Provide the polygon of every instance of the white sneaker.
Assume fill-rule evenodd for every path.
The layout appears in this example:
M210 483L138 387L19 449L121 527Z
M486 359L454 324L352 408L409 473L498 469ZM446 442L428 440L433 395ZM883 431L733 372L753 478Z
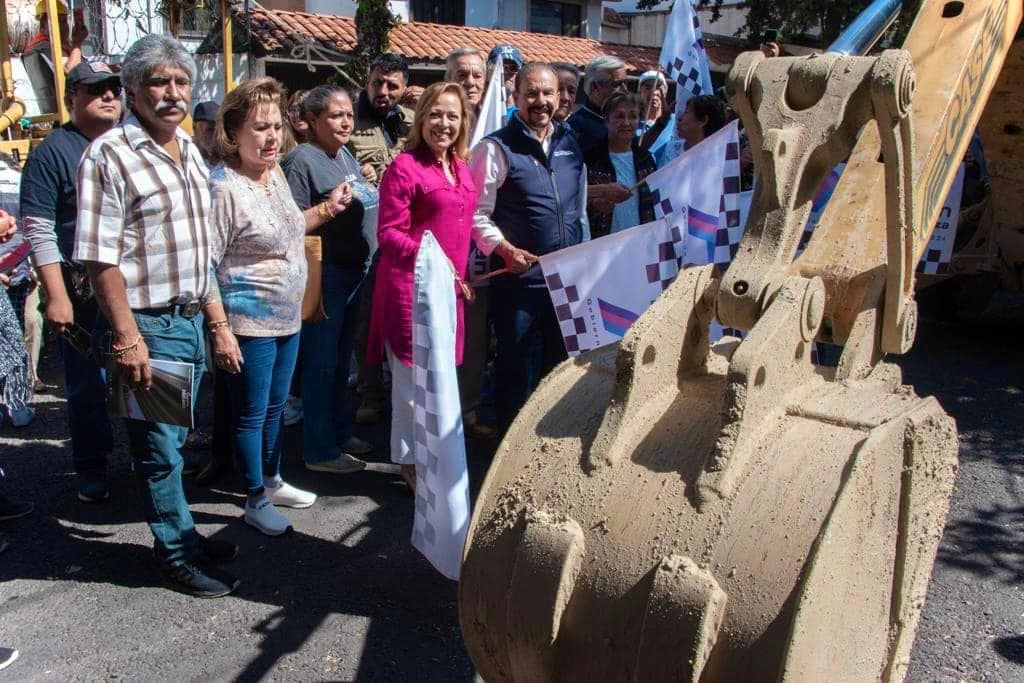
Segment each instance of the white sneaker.
M265 486L265 492L267 497L273 505L278 506L300 509L309 508L314 504L317 498L316 494L295 487L283 481L279 487Z
M346 453L341 453L337 458L324 462L318 462L314 463L306 462L305 467L310 470L342 474L354 473L365 469L367 463Z
M371 444L355 436L350 436L342 446L342 450L347 453L356 456L366 455L373 452L374 448Z
M286 406L283 412L283 422L285 426L292 426L303 420L303 410L302 399L298 397L289 396L287 400Z
M19 651L15 649L6 647L0 647L0 670L4 669L15 661L19 656Z
M247 503L245 508L244 521L251 526L268 536L279 536L291 530L291 526L287 518L277 511L272 503L267 497L263 497L253 505Z

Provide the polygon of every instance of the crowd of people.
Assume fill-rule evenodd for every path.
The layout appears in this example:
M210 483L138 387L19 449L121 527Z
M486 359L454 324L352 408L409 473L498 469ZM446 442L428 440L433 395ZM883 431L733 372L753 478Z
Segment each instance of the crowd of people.
M353 422L371 423L391 414L390 456L411 489L416 487L413 410L419 400L412 377L413 275L420 242L429 230L450 261L457 313L456 358L466 437L492 439L506 430L541 378L567 355L538 261L539 256L653 220L653 203L642 179L726 123L726 103L714 95L696 97L676 118L664 74L642 73L632 93L625 63L613 55L598 56L581 72L574 64L527 62L515 47L501 44L486 56L469 47L450 53L443 82L411 87L406 60L390 52L375 60L359 93L327 84L289 94L273 77L247 80L229 92L221 103L190 101L197 68L190 53L172 37L149 34L130 47L117 74L103 63L82 61L68 68L65 96L71 122L54 130L30 156L21 175L19 203L0 214L0 253L27 242L43 299L43 316L58 340L64 369L71 456L81 502L95 504L109 498L107 464L115 443L105 398L106 373L115 371L142 392L153 384L152 358L193 364L195 393L208 369L214 384L212 456L197 475L205 483L237 468L247 495L243 521L267 536L281 536L292 527L284 508L309 508L317 496L282 480L282 426L302 420L302 454L307 470L342 475L362 470L373 446L353 435ZM231 593L240 582L219 566L239 553L235 544L204 538L196 530L182 486L186 427L128 418L129 448L162 573L169 587L203 598ZM0 407L15 425L27 422L35 361L21 343L6 344L0 355ZM471 134L499 56L508 122L470 149ZM0 330L25 335L27 313L0 295ZM32 506L0 497L0 520L25 515ZM489 373L497 421L489 425L480 408ZM361 404L348 405L353 374ZM195 135L181 128L191 112Z

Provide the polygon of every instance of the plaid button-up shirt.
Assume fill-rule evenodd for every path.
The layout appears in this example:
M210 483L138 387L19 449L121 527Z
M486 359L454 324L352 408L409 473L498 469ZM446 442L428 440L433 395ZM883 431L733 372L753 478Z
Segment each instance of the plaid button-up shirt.
M180 130L176 133L182 159L181 166L149 136L133 113L120 125L93 141L84 153L78 172L78 219L74 261L103 263L118 266L125 280L128 303L132 309L156 308L206 298L210 285L211 258L208 221L211 204L207 168L191 138Z

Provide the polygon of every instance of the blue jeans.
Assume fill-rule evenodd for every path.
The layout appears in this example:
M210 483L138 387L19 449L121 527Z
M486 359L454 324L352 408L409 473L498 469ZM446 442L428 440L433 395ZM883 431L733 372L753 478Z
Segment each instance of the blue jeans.
M346 408L350 362L358 316L360 299L359 294L364 275L362 271L343 269L324 263L322 273L323 305L327 318L315 324L303 323L301 334L301 386L303 405L304 460L309 463L325 462L337 458L341 452L340 446L349 438L351 429L351 416Z
M103 481L106 476L108 457L113 448L113 437L111 424L106 408L105 371L97 360L87 358L77 351L60 335L59 346L64 366L67 409L73 464L77 475L85 481ZM75 322L89 332L93 332L98 318L95 301L86 304L74 305L73 309Z
M547 289L494 283L490 308L496 337L495 380L495 407L500 428L507 429L539 381L560 362L567 357L561 333Z
M234 450L243 464L246 488L249 495L258 495L264 491L263 475L275 476L280 472L282 415L286 402L299 347L299 333L281 337L238 337L243 362L240 374L225 374L232 407L232 426Z
M187 436L187 428L168 424L125 419L129 450L142 483L145 517L153 535L157 558L166 565L173 566L190 561L197 553L199 540L183 489L181 477L183 462L180 452ZM194 363L193 406L196 401L205 362L202 314L189 319L173 313L154 314L135 312L134 317L147 346L150 358ZM102 317L97 330L109 329Z

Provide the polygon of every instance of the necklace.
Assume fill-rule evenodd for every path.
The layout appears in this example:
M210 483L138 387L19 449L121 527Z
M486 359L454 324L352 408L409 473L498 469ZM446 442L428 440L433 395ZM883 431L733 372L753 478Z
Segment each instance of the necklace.
M244 179L246 185L254 198L254 203L259 206L267 223L273 228L284 227L293 228L295 222L293 213L288 210L281 198L276 177L271 169L266 183L260 183L240 173L237 174Z

